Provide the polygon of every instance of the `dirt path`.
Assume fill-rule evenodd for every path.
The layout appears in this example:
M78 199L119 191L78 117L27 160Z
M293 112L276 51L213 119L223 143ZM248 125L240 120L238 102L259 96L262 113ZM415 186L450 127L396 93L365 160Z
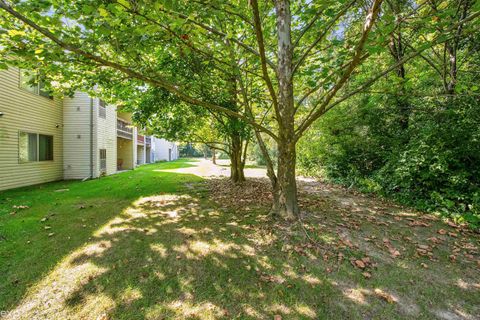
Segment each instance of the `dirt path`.
M187 168L173 169L168 171L180 173L193 174L205 178L224 177L228 177L230 173L229 161L221 159L217 160L217 165L214 165L211 160L201 158L190 161L189 163L191 166ZM252 178L261 178L266 177L266 170L262 168L245 168L245 176Z

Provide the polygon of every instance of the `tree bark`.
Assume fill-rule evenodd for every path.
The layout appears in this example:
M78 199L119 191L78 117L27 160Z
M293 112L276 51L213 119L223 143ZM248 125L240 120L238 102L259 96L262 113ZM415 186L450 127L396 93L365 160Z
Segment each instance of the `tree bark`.
M291 16L289 0L276 0L275 5L277 20L278 48L278 109L280 117L277 119L279 127L278 154L278 159L277 176L278 184L276 192L278 191L278 198L273 200L278 201L278 214L283 218L289 220L295 219L299 214L296 179L295 173L296 157L295 147L296 143L294 122L295 112L292 77L293 71L293 50L291 36Z
M212 157L212 162L215 166L217 164L216 159L216 150L212 148L211 147Z
M230 179L235 183L239 183L245 181L244 168L244 162L242 159L243 148L242 147L242 141L241 137L233 135L231 138L230 163L231 171Z
M275 206L277 207L278 213L281 217L287 220L292 220L298 217L299 212L297 195L296 172L295 174L296 166L296 160L295 141L293 136L288 135L279 141L278 149L277 184L274 189L274 201L279 202Z
M406 74L405 63L402 62L405 56L405 49L403 45L402 34L402 28L400 14L401 10L397 7L392 7L396 18L397 23L396 28L396 34L392 33L390 37L389 49L392 56L394 60L398 65L396 72L397 75L401 80L399 87L400 95L395 95L396 104L398 109L399 121L400 128L404 130L408 129L409 124L410 112L410 105L409 100L405 86L406 80Z

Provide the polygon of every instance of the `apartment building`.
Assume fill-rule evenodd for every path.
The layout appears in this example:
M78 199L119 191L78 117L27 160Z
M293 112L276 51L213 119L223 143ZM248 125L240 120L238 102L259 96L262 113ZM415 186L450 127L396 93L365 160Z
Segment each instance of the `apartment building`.
M179 153L178 147L176 144L164 139L160 138L152 137L152 156L155 161L170 161L178 159Z
M78 92L71 98L55 99L44 90L41 82L32 80L33 76L16 68L11 68L0 73L0 190L59 180L98 178L103 175L109 175L120 171L133 169L139 165L156 161L156 153L159 153L159 160L175 160L176 144L166 141L158 145L152 142L161 139L144 135L133 125L130 113L118 112L114 106L108 106L100 99L90 97L87 93ZM171 157L163 156L170 153Z

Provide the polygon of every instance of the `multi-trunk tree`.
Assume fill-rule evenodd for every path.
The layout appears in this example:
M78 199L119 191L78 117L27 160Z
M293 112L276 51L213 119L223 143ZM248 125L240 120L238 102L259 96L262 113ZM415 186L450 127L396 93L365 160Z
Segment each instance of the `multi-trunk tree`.
M285 0L264 1L252 0L209 1L201 0L136 1L130 0L103 1L83 0L77 1L57 0L9 2L0 0L2 34L0 40L4 60L16 65L34 67L42 66L52 78L68 79L70 84L81 83L85 74L98 84L107 76L133 80L140 87L146 86L162 88L187 104L238 119L252 127L262 146L262 136L268 135L277 143L278 155L276 173L270 165L269 172L275 197L274 211L289 220L299 214L295 174L297 142L315 121L337 105L367 88L409 60L417 57L430 48L452 40L460 27L463 34L472 34L478 21L479 11L478 4L454 22L435 18L424 9L426 2L410 2L394 15L388 10L382 10L383 0L330 0L319 2L304 0L293 1ZM242 108L233 109L205 98L193 89L189 82L161 68L164 59L179 58L190 51L200 56L225 79L230 77L232 92ZM379 61L380 71L355 86L350 85L357 76L358 67L368 59L379 59L378 54L389 42L396 26L395 19L409 20L428 41L418 42L396 62ZM455 3L451 1L440 1L439 11L454 11Z

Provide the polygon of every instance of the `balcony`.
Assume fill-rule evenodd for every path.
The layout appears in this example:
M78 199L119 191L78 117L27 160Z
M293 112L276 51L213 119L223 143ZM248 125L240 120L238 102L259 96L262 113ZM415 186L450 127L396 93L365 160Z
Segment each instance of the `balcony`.
M151 146L151 138L150 136L146 136L145 139L145 145L147 146Z
M137 143L143 145L145 144L145 136L141 135L137 135Z
M133 138L133 130L130 124L127 122L120 119L117 119L117 136L123 138L132 140Z

